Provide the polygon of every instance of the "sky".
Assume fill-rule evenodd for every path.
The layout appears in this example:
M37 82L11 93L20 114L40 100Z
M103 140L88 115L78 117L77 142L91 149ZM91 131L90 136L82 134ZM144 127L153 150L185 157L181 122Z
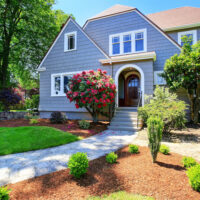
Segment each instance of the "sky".
M75 17L76 21L82 26L88 18L92 17L110 7L116 4L120 4L135 7L140 10L143 14L148 14L157 12L174 8L186 6L200 7L200 0L54 0L57 2L56 3L53 8L56 9L60 9L69 14L72 13Z

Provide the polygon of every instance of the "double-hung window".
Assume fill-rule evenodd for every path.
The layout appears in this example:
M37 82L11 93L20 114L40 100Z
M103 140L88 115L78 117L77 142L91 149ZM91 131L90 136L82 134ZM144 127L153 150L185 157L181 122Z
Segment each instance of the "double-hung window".
M53 74L51 76L51 96L65 96L66 94L69 90L69 85L68 87L69 82L73 75L73 74L80 73L78 72L72 72L68 73L69 72L65 73Z
M111 35L109 37L109 55L111 56L127 54L133 53L146 52L147 50L147 38L146 29L142 29L140 30L139 30L127 32Z
M71 33L66 33L64 36L64 50L65 52L69 51L76 50L77 42L77 32L69 32Z
M192 45L196 43L197 41L197 30L192 30L188 31L180 32L178 34L178 42L182 47L184 44L183 37L186 36L191 40L190 45Z

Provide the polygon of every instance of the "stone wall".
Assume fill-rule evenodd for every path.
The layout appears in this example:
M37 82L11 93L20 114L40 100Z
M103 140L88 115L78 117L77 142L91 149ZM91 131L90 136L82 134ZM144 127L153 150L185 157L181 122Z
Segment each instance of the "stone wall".
M0 112L0 120L5 120L16 119L20 119L24 118L24 116L28 113L26 112Z

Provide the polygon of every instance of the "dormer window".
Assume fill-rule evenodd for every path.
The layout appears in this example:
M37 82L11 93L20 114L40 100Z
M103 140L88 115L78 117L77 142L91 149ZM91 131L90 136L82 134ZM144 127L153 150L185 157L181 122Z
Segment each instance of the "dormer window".
M111 35L109 37L109 55L111 56L127 54L143 52L146 52L147 50L147 42L146 29L141 29L143 30L139 30L128 32Z
M196 43L197 41L197 30L192 30L188 31L180 32L178 34L178 42L182 47L184 44L184 43L182 39L185 35L186 36L190 39L191 39L191 41L190 45L192 45Z
M65 52L70 51L76 50L77 36L77 32L69 32L71 33L66 33L64 36L64 50Z

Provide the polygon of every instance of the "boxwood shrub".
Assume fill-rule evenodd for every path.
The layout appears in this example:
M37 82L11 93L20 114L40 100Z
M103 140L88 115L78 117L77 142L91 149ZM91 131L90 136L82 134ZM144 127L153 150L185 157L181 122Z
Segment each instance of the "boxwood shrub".
M184 167L187 169L194 166L198 164L196 160L195 159L191 157L185 157L187 156L183 157L182 162Z
M133 154L135 154L139 153L139 149L137 145L131 144L129 146L129 152Z
M116 153L112 152L106 155L106 161L111 164L116 163L118 156Z
M170 148L167 146L163 144L160 146L159 152L165 155L168 155L170 151Z

